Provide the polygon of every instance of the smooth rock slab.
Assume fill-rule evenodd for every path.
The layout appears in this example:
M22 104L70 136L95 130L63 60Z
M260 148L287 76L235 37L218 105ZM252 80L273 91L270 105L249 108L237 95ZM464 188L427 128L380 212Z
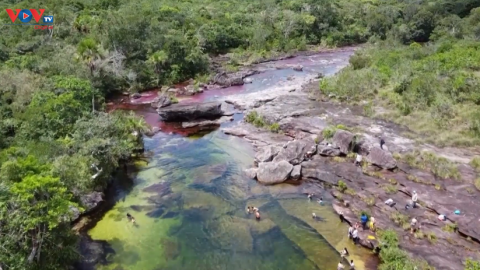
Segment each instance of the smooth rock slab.
M264 162L260 163L257 172L257 179L260 183L267 184L276 184L281 183L285 181L289 178L291 173L293 169L293 165L286 161L282 160L277 162Z

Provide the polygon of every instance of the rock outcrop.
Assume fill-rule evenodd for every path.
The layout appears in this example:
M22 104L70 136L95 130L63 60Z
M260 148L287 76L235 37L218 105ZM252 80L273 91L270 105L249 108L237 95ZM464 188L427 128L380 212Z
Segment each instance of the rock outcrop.
M157 110L163 121L170 122L180 122L197 120L201 119L210 120L215 119L220 117L224 114L221 109L221 103L217 102L206 102L208 103L194 104L175 104L164 108L160 108Z
M154 108L161 108L166 107L172 104L172 101L169 95L165 94L161 94L161 95L157 97L152 101L151 106Z
M87 213L94 210L103 200L104 194L101 192L97 192L95 191L82 196L81 196L80 200L81 200L83 207L84 205L85 211L83 212Z
M349 151L353 150L354 136L352 133L344 130L338 129L335 133L332 139L334 146L338 147L341 153L346 155Z
M257 180L261 183L269 185L281 183L285 181L289 178L291 173L293 169L293 165L286 161L282 160L277 162L263 162L259 164L257 172Z
M316 152L316 146L314 140L295 140L297 141L292 141L286 144L286 146L282 149L280 151L277 156L272 160L275 162L285 160L293 165L297 165L304 161L307 152Z
M390 152L386 150L383 150L378 147L372 147L369 153L366 157L367 161L384 169L393 169L397 167L397 163Z
M331 157L340 156L342 153L339 148L340 147L336 147L331 144L323 143L324 144L319 144L317 147L317 151L319 155L324 156L329 156Z
M275 146L268 145L268 146L263 147L259 148L255 156L255 160L258 162L268 162L272 161L275 156L279 153L282 148Z

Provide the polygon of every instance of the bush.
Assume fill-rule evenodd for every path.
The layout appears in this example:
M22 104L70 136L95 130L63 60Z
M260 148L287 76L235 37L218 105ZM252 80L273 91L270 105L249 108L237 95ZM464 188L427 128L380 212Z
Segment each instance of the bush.
M341 192L343 193L344 192L348 189L348 187L344 181L343 180L339 180L337 185L337 189Z

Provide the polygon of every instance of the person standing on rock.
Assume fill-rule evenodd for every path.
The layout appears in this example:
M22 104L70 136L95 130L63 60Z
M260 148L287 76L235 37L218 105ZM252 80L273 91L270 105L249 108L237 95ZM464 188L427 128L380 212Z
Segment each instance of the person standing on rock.
M355 266L353 260L351 260L350 263L350 270L355 270Z
M361 155L357 153L356 155L356 159L355 160L354 165L359 166L361 166L362 161L362 157Z
M385 144L385 140L382 138L380 138L380 147L383 151L384 150L383 145Z
M416 208L416 206L418 198L416 191L413 191L412 200L412 207L415 208Z
M364 212L361 216L361 222L363 231L364 229L365 231L367 227L368 217Z
M418 222L416 218L414 218L416 217L412 218L411 222L410 226L411 224L411 234L413 234L415 232L417 223Z
M340 261L337 266L337 270L343 270L344 268L344 266Z

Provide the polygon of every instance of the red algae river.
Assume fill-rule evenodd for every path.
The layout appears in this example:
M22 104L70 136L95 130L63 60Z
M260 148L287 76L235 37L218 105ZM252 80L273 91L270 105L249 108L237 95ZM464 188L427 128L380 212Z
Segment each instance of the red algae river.
M283 184L272 186L263 186L244 175L243 170L251 166L254 160L253 146L241 138L226 135L218 130L192 136L178 129L178 125L162 123L154 109L147 105L123 104L116 109L130 109L143 116L150 125L160 127L162 131L153 136L144 138L146 158L137 162L138 171L129 175L134 183L126 187L115 185L111 196L115 203L88 232L91 239L106 241L110 249L105 263L96 265L94 269L127 270L202 270L227 269L231 270L296 269L300 270L319 269L335 269L340 259L339 251L345 247L349 249L357 269L367 269L364 263L371 253L353 245L347 239L347 225L341 223L329 203L328 190L324 193L325 205L320 205L314 201L309 201L304 194L313 183L301 183L297 185ZM346 66L353 50L344 50L260 64L267 68L264 72L251 76L253 83L245 85L207 91L197 95L180 99L181 103L210 101L230 95L248 94L257 91L268 91L278 86L299 83L287 79L290 75L305 81L319 73L329 76ZM147 103L156 96L156 91L143 93L136 103ZM258 207L262 216L260 221L255 220L255 215L246 213L246 206ZM243 116L237 113L233 121L221 125L226 126L242 120ZM303 65L303 72L296 72L288 65ZM284 65L283 69L267 69L272 63ZM127 212L136 218L135 225L127 220ZM311 219L312 211L321 219Z

